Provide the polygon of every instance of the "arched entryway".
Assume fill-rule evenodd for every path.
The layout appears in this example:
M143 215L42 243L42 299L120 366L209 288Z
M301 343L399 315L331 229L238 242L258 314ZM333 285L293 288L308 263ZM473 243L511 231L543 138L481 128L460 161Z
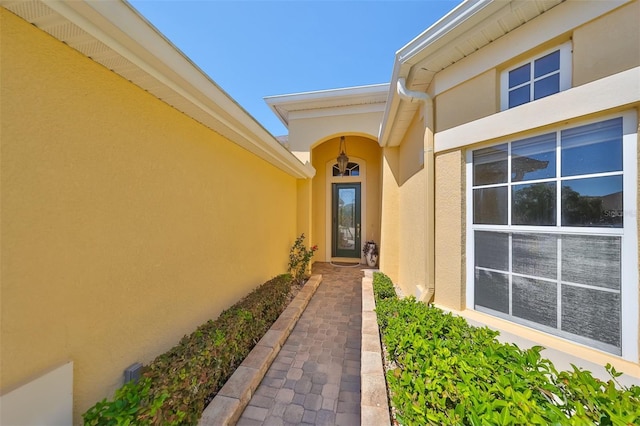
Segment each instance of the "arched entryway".
M312 183L312 227L315 243L319 245L316 261L364 261L362 254L362 246L365 241L374 240L379 244L380 226L381 162L381 150L376 141L368 137L356 135L346 135L346 153L350 159L347 169L343 175L338 172L336 159L339 153L339 143L340 135L319 143L311 149L311 163L317 171Z

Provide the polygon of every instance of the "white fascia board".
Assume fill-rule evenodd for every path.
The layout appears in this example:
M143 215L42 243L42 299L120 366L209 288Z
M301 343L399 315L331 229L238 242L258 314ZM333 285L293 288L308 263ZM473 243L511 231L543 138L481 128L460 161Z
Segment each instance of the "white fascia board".
M378 142L381 147L391 146L390 139L390 135L392 131L400 104L400 99L396 87L398 79L401 76L406 78L409 72L410 68L408 65L401 65L396 56L393 70L390 87L387 98L378 136Z
M396 90L397 78L406 78L410 73L412 66L432 54L465 31L507 5L512 0L466 0L402 48L396 52L389 93L379 135L379 143L381 147L393 145L389 139L400 104L400 100Z
M434 134L435 152L457 149L478 143L511 136L524 132L597 113L623 108L640 104L640 67L636 67L629 70L610 76L507 110Z
M286 172L297 178L310 178L315 172L300 162L296 157L279 144L277 140L212 80L125 1L63 1L57 0L44 3L50 8L100 41L138 67L202 110L237 135L232 141Z
M395 53L400 64L408 63L413 65L419 62L462 33L483 20L487 17L509 4L513 0L467 0L457 6L434 24Z
M570 32L576 28L609 12L627 3L632 0L609 0L605 1L565 1L535 18L531 25L526 24L508 33L504 36L481 48L480 54L472 54L438 73L434 80L433 95L436 96L460 84L540 45L550 40Z
M382 93L386 93L389 87L389 83L376 84L361 86L357 86L305 92L268 96L262 98L269 104L277 104L300 103L316 100L349 97L355 96L358 97L370 95L376 95Z
M389 83L380 84L314 91L280 95L268 96L263 98L266 103L283 124L288 127L290 117L295 111L325 108L332 108L334 105L343 106L352 104L357 105L368 99L373 100L381 95L388 93ZM322 103L322 107L317 107L318 103Z
M376 112L380 113L384 111L385 107L383 103L378 103L374 104L367 104L347 106L343 106L331 108L322 108L309 110L293 111L289 113L290 120L318 118L337 116L355 115L359 114L376 113Z

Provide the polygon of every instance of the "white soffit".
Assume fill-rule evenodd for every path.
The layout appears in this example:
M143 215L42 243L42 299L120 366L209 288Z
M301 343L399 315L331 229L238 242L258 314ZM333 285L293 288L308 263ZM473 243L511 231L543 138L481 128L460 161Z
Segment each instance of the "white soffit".
M566 0L468 0L461 4L397 52L391 84L395 84L398 78L406 78L408 90L426 92L435 74L465 58L480 49L551 9ZM395 91L391 91L388 98L379 139L381 146L398 146L404 136L413 117L421 104L402 102Z
M23 0L0 0L0 5L88 57L99 63L188 116L296 178L311 178L315 172L311 167L304 165L202 71L124 0L99 1Z
M388 83L381 84L299 93L264 97L264 100L285 126L288 126L291 119L321 117L354 113L382 112L387 98L389 87Z

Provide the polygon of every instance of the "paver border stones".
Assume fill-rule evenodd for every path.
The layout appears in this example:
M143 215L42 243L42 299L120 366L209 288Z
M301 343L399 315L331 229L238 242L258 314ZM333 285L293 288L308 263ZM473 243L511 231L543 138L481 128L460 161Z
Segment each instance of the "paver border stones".
M362 279L362 329L361 362L361 425L367 425L390 426L390 415L382 357L382 351L379 331L375 309L375 302L372 283L375 270L364 269L365 275Z
M322 280L322 275L312 275L304 286L293 300L263 337L256 345L234 373L225 384L204 411L198 425L205 426L234 425L238 420L264 376L311 299Z

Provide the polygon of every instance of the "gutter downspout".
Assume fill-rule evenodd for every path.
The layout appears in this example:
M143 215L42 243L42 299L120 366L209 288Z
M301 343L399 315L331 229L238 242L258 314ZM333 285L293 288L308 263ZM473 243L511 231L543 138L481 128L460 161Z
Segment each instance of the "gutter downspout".
M426 268L425 273L426 289L422 288L418 286L420 293L417 299L422 302L429 303L434 296L435 292L435 182L434 159L434 142L433 131L434 125L433 100L427 93L408 90L406 87L406 82L405 78L398 78L397 83L397 92L400 98L411 103L419 102L423 103L423 121L425 125L425 134L424 165L426 172L426 253Z

